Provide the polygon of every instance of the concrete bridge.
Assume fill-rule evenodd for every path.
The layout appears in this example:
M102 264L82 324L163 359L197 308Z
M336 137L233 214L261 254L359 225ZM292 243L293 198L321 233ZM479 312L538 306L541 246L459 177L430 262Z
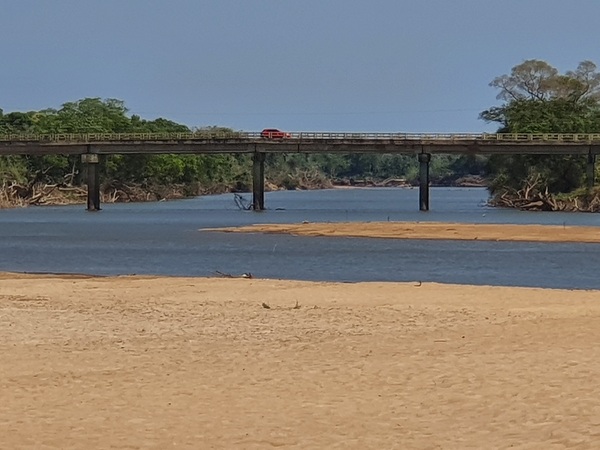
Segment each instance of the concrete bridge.
M412 154L417 156L420 166L420 185L419 206L421 210L429 210L429 166L432 154L470 154L474 155L513 154L580 155L587 156L587 176L589 186L593 185L596 155L600 153L600 134L562 134L546 133L524 134L456 133L448 134L298 132L285 132L281 138L264 138L261 132L220 132L200 131L187 133L130 133L126 134L102 133L68 134L14 134L0 135L0 155L47 155L51 154L80 155L87 167L88 195L87 210L94 211L100 209L100 185L98 177L98 166L100 155L121 154L203 154L244 153L253 155L253 206L256 211L264 210L264 165L266 153L367 153Z

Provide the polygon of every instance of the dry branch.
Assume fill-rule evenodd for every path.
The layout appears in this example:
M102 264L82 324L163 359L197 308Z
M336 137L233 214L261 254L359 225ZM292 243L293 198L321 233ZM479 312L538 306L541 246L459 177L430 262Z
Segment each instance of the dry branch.
M512 208L521 210L542 211L559 211L582 212L600 212L600 191L592 191L584 196L573 196L569 198L558 198L549 192L547 186L542 186L540 176L537 175L526 180L524 185L520 190L511 189L507 189L493 198L489 203L493 206Z

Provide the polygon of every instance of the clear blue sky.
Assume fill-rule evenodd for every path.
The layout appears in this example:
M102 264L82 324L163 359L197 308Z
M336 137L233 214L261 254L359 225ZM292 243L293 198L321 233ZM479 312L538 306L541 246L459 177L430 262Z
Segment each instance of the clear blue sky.
M489 82L526 59L543 59L562 71L573 69L584 59L600 64L600 0L152 0L3 0L0 16L0 56L0 106L5 112L58 108L63 103L89 97L123 99L131 112L147 119L163 117L195 127L217 125L252 131L272 126L291 131L365 131L454 132L493 131L495 127L477 119L480 111L499 103Z

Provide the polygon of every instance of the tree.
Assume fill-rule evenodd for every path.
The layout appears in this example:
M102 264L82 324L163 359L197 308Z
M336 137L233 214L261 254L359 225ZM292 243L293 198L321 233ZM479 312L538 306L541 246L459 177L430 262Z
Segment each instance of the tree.
M521 133L587 133L600 132L600 76L594 63L587 61L580 63L575 71L567 71L564 75L544 61L528 60L512 68L510 74L495 78L489 85L499 90L497 98L504 101L503 105L493 107L481 113L480 117L488 122L494 122L499 124L498 132ZM493 155L489 160L490 190L495 194L509 188L516 189L524 184L528 178L539 175L544 185L553 193L569 192L583 186L586 160L584 157L539 155L519 155L503 156Z
M120 133L131 132L131 121L127 116L128 111L123 101L115 99L86 98L78 101L65 103L57 112L49 110L48 117L55 113L59 120L54 123L59 125L61 129L54 131L47 130L46 132L81 133L107 132Z

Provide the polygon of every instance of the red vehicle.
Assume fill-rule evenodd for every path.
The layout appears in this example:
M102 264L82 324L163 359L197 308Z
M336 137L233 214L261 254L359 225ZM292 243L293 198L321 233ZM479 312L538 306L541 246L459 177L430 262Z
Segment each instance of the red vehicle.
M284 139L291 138L291 133L284 132L277 129L265 129L261 131L261 136L262 138L273 139Z

